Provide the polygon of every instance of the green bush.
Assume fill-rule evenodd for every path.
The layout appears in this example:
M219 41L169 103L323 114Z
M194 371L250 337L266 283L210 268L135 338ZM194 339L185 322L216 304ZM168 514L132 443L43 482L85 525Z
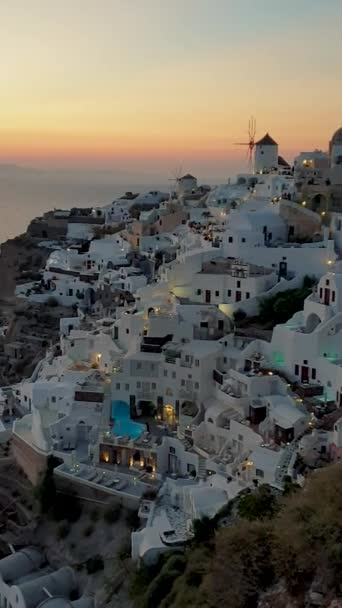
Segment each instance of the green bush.
M237 323L241 322L246 319L247 315L247 314L244 310L240 309L238 309L234 311L233 315L233 319L235 323Z
M152 581L148 587L142 599L141 608L158 608L163 600L170 592L175 581L182 573L186 562L184 557L181 555L173 555L166 561L158 575Z
M238 505L238 513L240 517L247 519L251 521L261 519L267 519L273 517L279 508L279 502L268 485L261 485L256 491L246 494L240 498Z

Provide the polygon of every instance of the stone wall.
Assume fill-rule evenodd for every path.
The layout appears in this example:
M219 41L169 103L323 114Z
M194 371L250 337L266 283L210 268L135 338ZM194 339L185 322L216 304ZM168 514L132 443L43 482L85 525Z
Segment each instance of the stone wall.
M46 469L48 454L36 450L13 432L12 441L12 449L14 458L17 464L25 473L33 485L38 485L42 475Z

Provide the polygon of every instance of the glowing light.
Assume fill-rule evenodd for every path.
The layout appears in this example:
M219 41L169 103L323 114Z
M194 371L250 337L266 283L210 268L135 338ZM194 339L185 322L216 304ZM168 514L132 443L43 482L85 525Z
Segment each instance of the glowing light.
M106 453L108 452L104 453L103 458L106 463L109 463L110 458L108 453Z
M306 201L302 201L302 206L306 206Z
M273 372L271 371L269 371L268 374L269 376L273 376Z
M327 260L327 264L330 265L334 264L333 263L333 261L331 260Z
M326 212L324 211L322 211L321 214L323 216L325 216Z

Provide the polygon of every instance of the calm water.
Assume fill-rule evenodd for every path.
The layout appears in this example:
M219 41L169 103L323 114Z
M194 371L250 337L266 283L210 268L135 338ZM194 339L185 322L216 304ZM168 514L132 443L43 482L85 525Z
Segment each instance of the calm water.
M109 203L128 190L139 192L147 190L153 186L156 188L160 187L149 178L143 181L132 181L129 175L113 175L108 172L101 173L27 170L15 167L5 167L0 165L0 243L24 232L31 219L53 208L70 208L74 206L85 207L92 205L103 205Z
M128 435L131 439L136 439L144 432L146 428L144 424L138 423L130 419L130 407L125 401L115 400L112 402L111 417L114 421L113 432L119 435L124 436Z

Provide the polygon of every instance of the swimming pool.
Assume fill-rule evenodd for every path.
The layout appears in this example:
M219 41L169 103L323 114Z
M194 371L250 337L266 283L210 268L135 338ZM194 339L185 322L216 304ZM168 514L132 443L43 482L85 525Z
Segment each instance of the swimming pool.
M112 429L113 433L122 436L128 436L133 440L138 438L146 429L145 425L131 420L130 415L130 410L129 406L125 401L116 400L112 402L111 413L111 417L114 423Z

